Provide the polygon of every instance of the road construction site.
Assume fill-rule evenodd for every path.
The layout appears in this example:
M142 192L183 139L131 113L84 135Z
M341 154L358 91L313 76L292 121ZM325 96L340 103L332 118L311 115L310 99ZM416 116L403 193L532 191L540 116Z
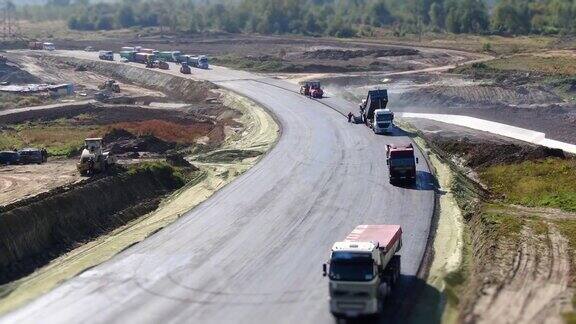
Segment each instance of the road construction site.
M130 148L139 137L137 116L182 124L185 119L196 132L190 142L173 142L190 146L184 154L197 171L191 171L190 183L148 211L155 210L96 237L26 277L3 286L0 311L12 310L0 322L42 322L127 320L148 322L169 321L230 322L331 322L328 289L320 267L329 257L330 246L361 224L396 224L402 226L401 277L378 321L439 322L444 318L466 322L495 321L508 309L516 321L556 321L571 308L570 260L566 258L568 246L564 224L540 219L518 220L504 232L496 226L511 219L493 214L535 215L537 209L511 211L514 206L493 204L469 211L468 201L485 201L488 168L527 161L570 158L562 152L467 128L419 118L401 120L409 123L379 137L361 123L348 123L345 117L350 111L357 113L359 100L379 79L388 85L392 110L422 112L423 105L412 105L405 99L424 88L432 88L452 77L440 73L466 61L484 59L481 55L421 48L399 50L364 48L338 48L324 44L322 48L307 48L293 55L288 44L281 55L293 68L275 68L275 72L297 72L314 66L293 67L302 58L324 62L313 79L321 78L326 95L314 100L301 95L295 82L311 78L289 74L257 74L217 66L192 70L190 75L180 75L176 63L169 63L169 70L148 69L138 63L101 62L95 52L57 51L50 53L12 52L28 70L52 68L69 71L66 78L85 72L93 86L112 77L133 88L133 97L144 90L153 92L125 103L89 103L85 116L71 114L75 124L93 127L119 123L129 132L115 135ZM401 146L415 142L415 185L401 186L389 182L389 146ZM357 60L352 66L377 66L365 60L379 60L384 56L386 72L342 77L339 73L359 70L353 67L341 68L342 62ZM569 132L552 132L554 119L548 116L538 129L555 139L573 143ZM136 159L164 159L166 152L125 151L125 165ZM127 114L124 119L109 120L111 111ZM224 57L222 63L237 67L237 58ZM570 211L562 213L560 222L574 219ZM211 128L203 129L198 118L211 121ZM158 196L168 196L175 189L168 188ZM532 258L535 253L545 253L546 259ZM539 214L558 215L556 208ZM492 240L495 229L503 239ZM47 115L60 109L45 108ZM505 245L518 247L507 252ZM535 311L528 313L521 311L527 307ZM480 116L489 116L486 108ZM243 67L255 71L254 65Z

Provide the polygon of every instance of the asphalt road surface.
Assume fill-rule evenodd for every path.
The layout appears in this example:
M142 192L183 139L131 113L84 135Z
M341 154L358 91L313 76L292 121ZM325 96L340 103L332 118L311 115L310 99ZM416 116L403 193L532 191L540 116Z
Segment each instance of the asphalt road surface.
M0 319L2 323L259 323L334 323L329 311L327 279L321 276L321 264L327 260L332 242L343 239L357 224L399 224L403 227L402 270L405 279L414 276L419 268L428 238L434 205L434 190L431 176L423 158L419 152L418 185L414 188L400 188L389 184L385 155L386 143L407 143L411 140L399 131L393 136L378 136L362 125L349 124L341 112L356 111L356 105L332 98L312 100L297 94L295 85L243 72L214 67L206 71L194 69L192 77L206 79L257 101L270 110L282 126L282 134L277 144L257 165L202 204L162 231L122 252L110 260L64 283L49 293ZM62 55L84 56L98 53L78 53Z

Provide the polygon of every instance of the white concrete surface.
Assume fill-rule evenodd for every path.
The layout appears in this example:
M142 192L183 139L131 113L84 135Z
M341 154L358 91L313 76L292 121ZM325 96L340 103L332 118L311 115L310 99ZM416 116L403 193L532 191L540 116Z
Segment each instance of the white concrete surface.
M403 118L418 118L427 119L450 124L466 127L499 135L547 147L561 149L566 152L576 154L576 145L546 138L544 133L523 128L513 126L505 124L467 116L444 114L435 114L417 113L403 112L396 115Z

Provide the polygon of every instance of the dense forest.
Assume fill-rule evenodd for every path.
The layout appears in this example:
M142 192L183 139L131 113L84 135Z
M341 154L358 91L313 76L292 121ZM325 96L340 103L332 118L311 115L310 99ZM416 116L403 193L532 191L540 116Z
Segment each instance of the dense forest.
M371 34L375 27L391 27L395 33L418 33L424 31L445 31L455 33L528 34L568 34L576 31L576 2L572 0L496 0L490 9L484 0L231 0L127 0L92 3L88 0L49 0L45 5L27 5L18 7L20 17L31 21L62 19L67 20L69 28L79 30L104 30L135 27L164 27L172 31L193 33L205 31L248 32L281 34L288 33L311 35L328 35L342 37Z

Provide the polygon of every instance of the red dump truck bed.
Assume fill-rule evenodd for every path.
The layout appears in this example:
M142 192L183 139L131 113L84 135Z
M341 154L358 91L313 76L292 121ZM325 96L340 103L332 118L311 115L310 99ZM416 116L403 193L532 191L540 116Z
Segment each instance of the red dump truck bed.
M397 241L401 239L402 231L401 227L398 225L359 225L347 236L345 241L374 242L378 242L381 249L383 247L388 251Z

